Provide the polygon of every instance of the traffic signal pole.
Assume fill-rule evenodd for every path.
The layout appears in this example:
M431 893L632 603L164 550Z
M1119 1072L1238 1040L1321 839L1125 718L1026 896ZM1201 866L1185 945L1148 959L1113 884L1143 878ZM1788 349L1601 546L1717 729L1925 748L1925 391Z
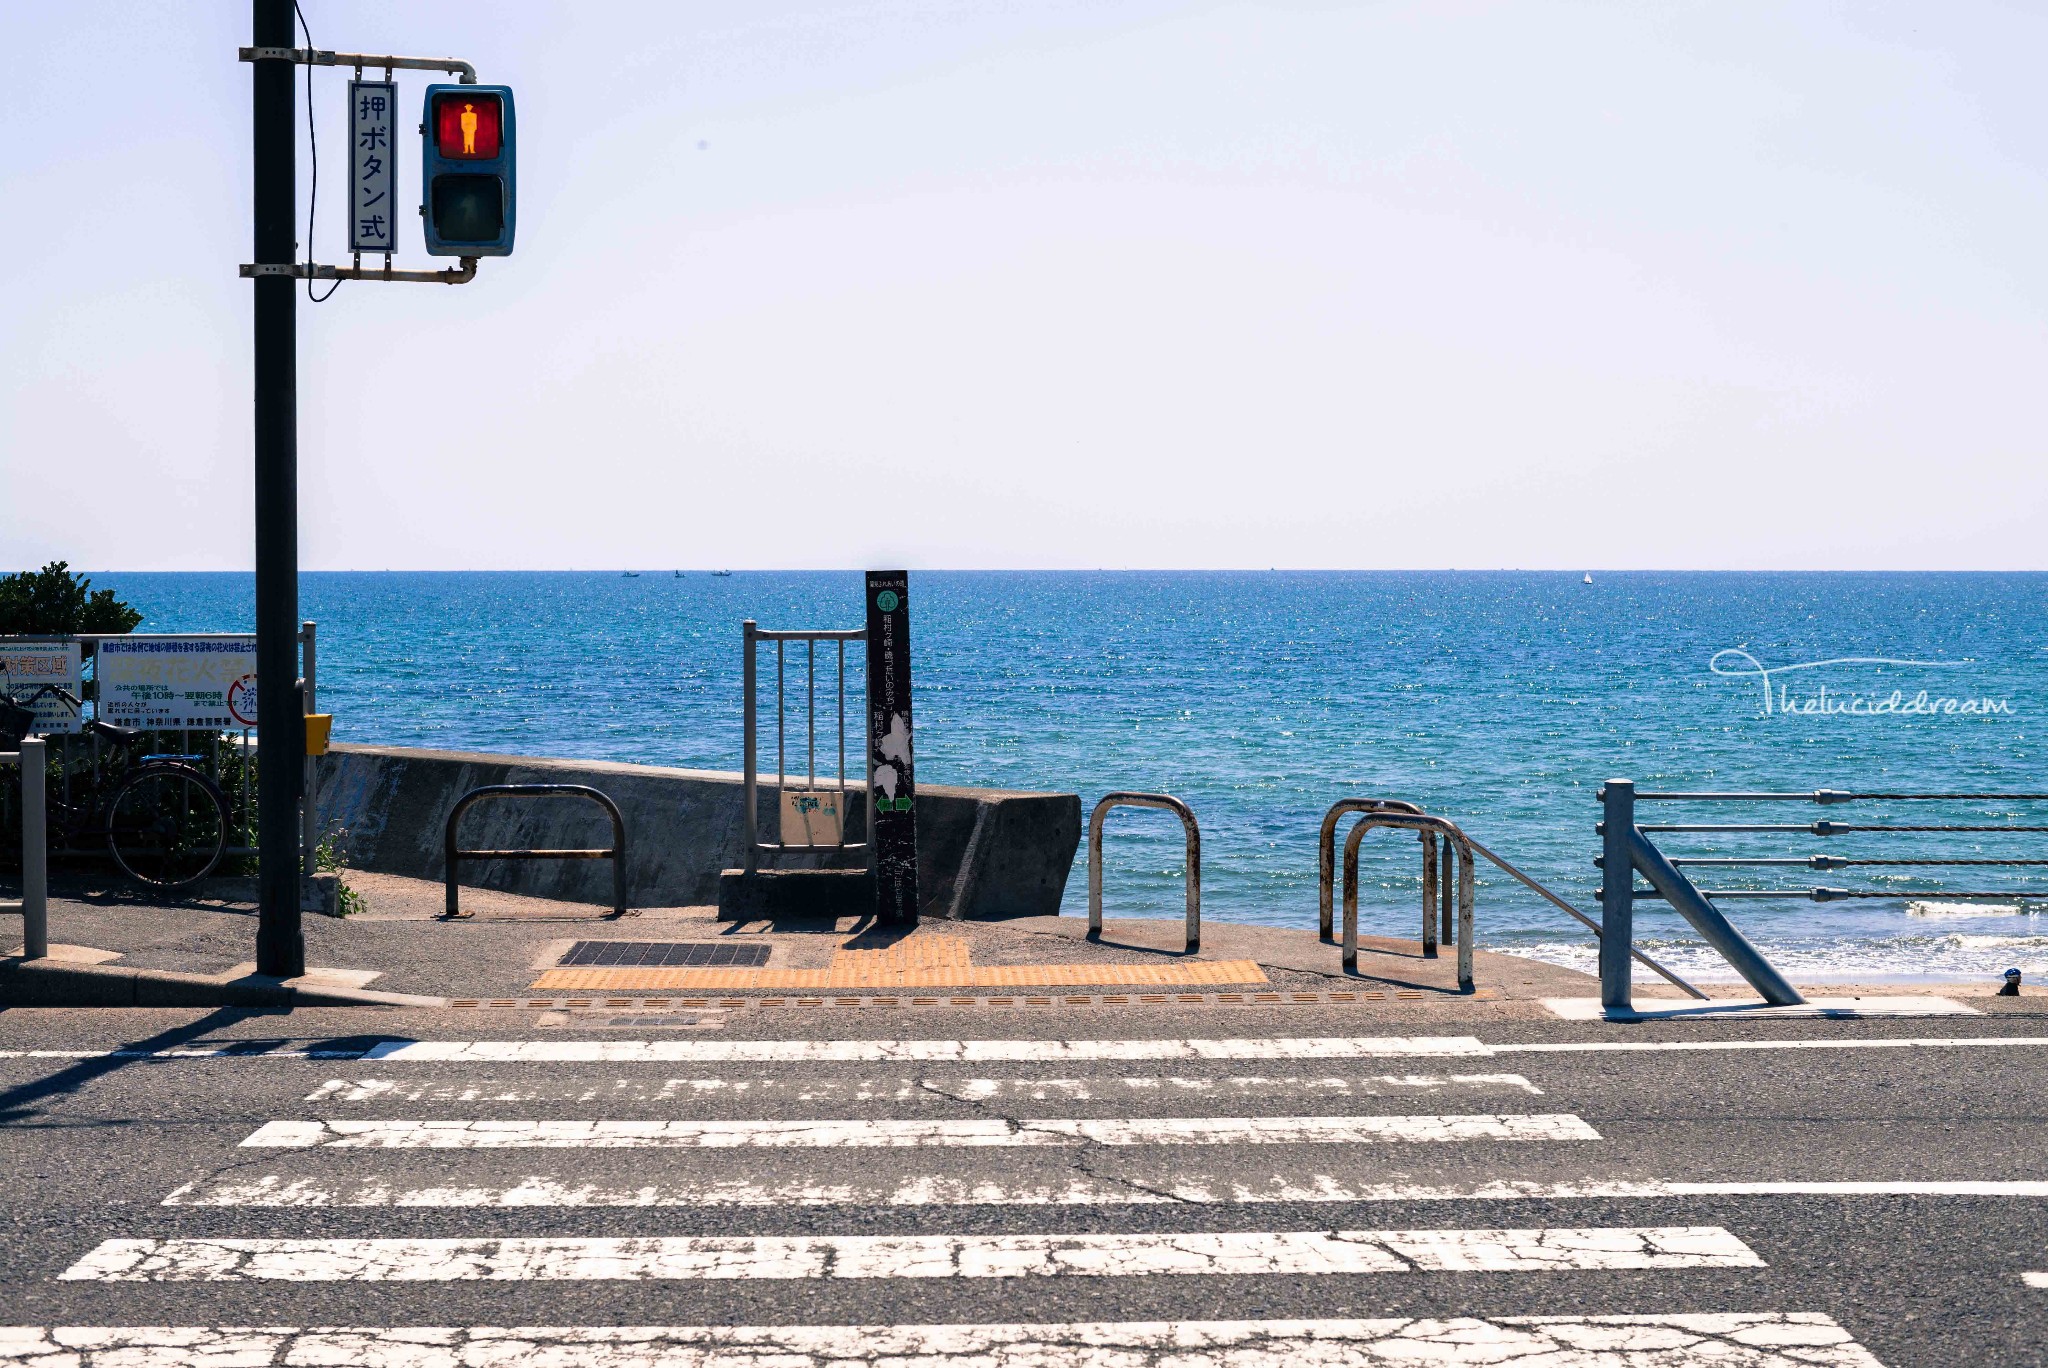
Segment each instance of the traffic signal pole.
M257 671L257 834L259 911L256 958L258 974L289 978L303 975L301 804L305 797L305 704L299 654L300 632L297 577L296 306L298 279L323 279L460 284L475 279L478 255L509 255L512 218L510 88L492 88L504 118L503 239L438 251L438 255L461 255L461 269L443 271L393 270L388 252L384 269L299 263L295 239L295 76L300 65L369 67L455 73L464 87L477 82L473 66L460 60L338 52L295 47L295 0L252 0L252 46L240 50L241 61L252 63L253 261L240 264L240 275L254 282L254 454Z
M252 63L253 198L254 264L286 266L287 273L256 273L254 280L255 613L257 638L259 915L255 963L259 974L296 978L306 971L301 912L300 800L303 782L305 735L299 691L296 470L296 279L287 271L296 258L294 79L297 67L290 61L262 60ZM291 48L295 37L293 0L253 0L252 43L258 48Z

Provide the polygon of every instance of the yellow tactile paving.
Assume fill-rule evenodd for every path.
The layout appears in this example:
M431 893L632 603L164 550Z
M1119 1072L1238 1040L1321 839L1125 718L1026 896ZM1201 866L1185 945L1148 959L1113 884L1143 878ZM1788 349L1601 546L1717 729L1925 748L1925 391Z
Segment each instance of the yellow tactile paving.
M771 990L781 991L889 988L1025 988L1087 985L1153 987L1267 983L1267 977L1254 961L1182 961L1158 964L972 966L967 941L955 936L914 936L887 947L836 950L830 968L810 970L658 967L562 968L545 971L531 986L536 990L581 991Z

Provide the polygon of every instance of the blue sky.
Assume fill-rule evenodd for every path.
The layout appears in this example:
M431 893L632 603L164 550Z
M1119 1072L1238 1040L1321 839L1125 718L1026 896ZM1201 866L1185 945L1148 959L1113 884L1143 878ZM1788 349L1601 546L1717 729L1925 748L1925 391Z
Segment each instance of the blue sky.
M687 567L1519 567L2046 568L2048 92L2048 6L1983 4L1387 3L386 4L304 0L320 47L462 56L518 91L519 250L464 288L355 284L300 312L302 559L306 568ZM0 561L145 570L250 565L249 224L247 6L97 2L0 9L14 97L1 146ZM317 256L339 259L343 71L314 74L323 176ZM409 109L429 76L400 76Z

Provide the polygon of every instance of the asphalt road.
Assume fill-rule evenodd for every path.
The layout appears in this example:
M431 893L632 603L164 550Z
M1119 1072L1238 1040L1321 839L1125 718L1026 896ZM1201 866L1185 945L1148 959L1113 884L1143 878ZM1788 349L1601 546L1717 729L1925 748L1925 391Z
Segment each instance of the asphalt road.
M602 1016L553 1028L516 1014L0 1012L0 1322L0 1362L112 1362L122 1344L151 1346L144 1363L663 1363L942 1360L988 1364L1443 1363L1606 1366L2043 1364L2048 1274L2048 1021L2027 1009L1967 1019L1634 1026L1404 1018L1327 1008L974 1017L959 1012L738 1013L688 1029L610 1027ZM228 1337L216 1327L288 1327Z

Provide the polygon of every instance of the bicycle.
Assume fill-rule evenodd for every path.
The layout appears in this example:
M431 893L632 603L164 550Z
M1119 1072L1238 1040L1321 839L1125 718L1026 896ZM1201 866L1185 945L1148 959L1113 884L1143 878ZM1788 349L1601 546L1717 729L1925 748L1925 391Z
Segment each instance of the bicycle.
M206 877L218 865L227 843L229 802L217 783L197 766L203 756L162 753L131 754L150 737L148 731L91 720L80 729L131 753L128 769L104 798L77 804L52 795L48 803L53 844L76 848L104 841L117 867L129 878L149 888L168 891L185 888ZM21 701L0 685L0 747L14 747L35 724L34 705L46 697L57 697L82 713L83 701L60 686L45 684Z

